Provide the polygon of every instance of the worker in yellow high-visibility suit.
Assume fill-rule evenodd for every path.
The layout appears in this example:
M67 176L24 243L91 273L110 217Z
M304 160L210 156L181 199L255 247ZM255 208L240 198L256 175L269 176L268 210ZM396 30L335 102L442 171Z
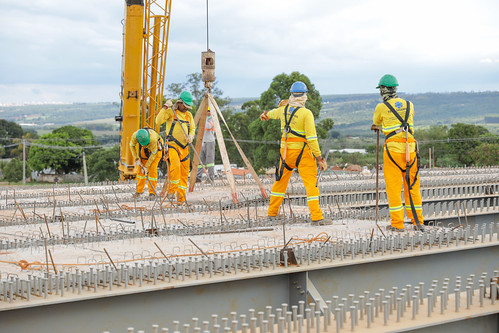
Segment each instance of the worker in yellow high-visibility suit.
M405 209L408 217L415 226L416 222L410 203L412 198L413 207L418 221L423 226L422 203L417 162L417 145L413 135L414 113L414 107L412 103L398 97L397 92L398 80L392 75L388 74L381 78L378 85L383 101L376 106L373 118L372 130L376 131L381 129L385 136L383 159L383 170L388 200L391 224L387 229L393 231L405 231L404 224L404 208L401 198L402 184L404 188ZM406 170L407 162L409 162L410 170L409 174L410 184L406 181Z
M193 101L192 96L188 91L183 91L174 105L169 99L155 118L155 127L159 129L160 125L166 122L167 162L169 165L169 186L167 194L168 198L173 199L176 197L178 202L185 202L190 163L189 149L188 144L194 140L195 130L196 128L192 114L187 110L192 109Z
M283 101L278 108L265 112L260 116L260 120L281 119L281 129L283 133L281 140L280 157L276 167L276 180L272 186L268 216L273 217L277 216L286 192L287 186L294 169L297 168L306 190L308 207L311 215L312 225L325 225L332 224L332 220L324 217L319 205L319 190L317 186L317 161L321 170L327 169L327 163L322 156L318 142L313 114L305 105L308 89L302 81L295 81L290 89L291 95L287 103Z
M150 183L148 186L149 195L152 196L156 195L156 189L158 174L157 169L160 161L163 155L164 141L155 130L148 128L143 128L133 133L129 144L132 156L135 162L135 165L139 167L136 178L136 196L142 194L144 190L147 178L149 179Z

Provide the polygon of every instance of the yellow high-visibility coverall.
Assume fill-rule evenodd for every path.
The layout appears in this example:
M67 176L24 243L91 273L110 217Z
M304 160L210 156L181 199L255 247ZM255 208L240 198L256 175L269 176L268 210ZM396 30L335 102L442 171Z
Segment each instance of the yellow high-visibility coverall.
M417 215L419 223L423 225L422 206L422 202L420 190L420 182L419 175L409 194L409 188L405 178L406 160L406 139L405 132L403 131L392 136L385 141L383 159L383 169L392 227L400 229L404 228L404 207L401 199L402 183L404 187L404 196L405 206L408 218L409 217L414 225L415 221L411 209L409 195L411 195ZM382 130L385 136L401 127L401 123L397 118L384 103L379 103L376 107L373 118L373 125L382 126ZM407 103L410 103L410 110L409 117L407 121L410 129L414 132L413 126L414 108L412 103L399 98L394 98L387 101L404 120L407 107ZM416 144L412 134L409 132L408 137L410 152L410 163L412 164L416 156L415 148ZM410 169L410 179L413 183L417 170L416 162ZM388 156L387 150L395 162L395 164Z
M146 159L145 167L148 173L147 177L142 171L142 168L138 168L138 173L136 177L136 193L143 193L147 178L148 177L153 188L148 185L148 193L155 194L158 176L157 167L163 155L162 149L164 145L164 141L157 132L152 129L147 129L150 137L150 141L148 145L142 146L137 142L136 135L137 132L133 133L130 142L130 148L134 161L140 157L142 164Z
M165 109L163 107L156 117L155 122L156 129L162 124L166 122L166 140L168 147L167 157L170 163L169 172L169 181L170 183L167 195L175 192L178 202L184 202L186 198L187 182L189 174L190 159L188 143L185 133L194 136L196 127L192 115L189 111L183 112L177 110L173 111L171 108ZM179 127L182 126L184 131Z
M319 189L315 186L317 181L317 167L315 158L321 156L321 152L318 143L313 113L308 108L301 107L294 115L290 121L291 130L299 134L305 136L303 138L288 132L287 139L287 150L285 158L285 163L291 170L284 168L283 173L280 180L276 180L272 186L268 216L278 216L279 208L284 198L288 183L294 168L298 168L298 171L303 181L307 195L307 202L311 215L311 221L317 221L323 219L323 215L319 205ZM281 119L281 130L283 131L285 126L285 110L286 106L282 106L268 112L267 115L270 119ZM286 143L284 133L283 133L280 151L282 157ZM288 107L287 117L289 121L292 110L297 108ZM303 153L298 164L297 159L303 149Z

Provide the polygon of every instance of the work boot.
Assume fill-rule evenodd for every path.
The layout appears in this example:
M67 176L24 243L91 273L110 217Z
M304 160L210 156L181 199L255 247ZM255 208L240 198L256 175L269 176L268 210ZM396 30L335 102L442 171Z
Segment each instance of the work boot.
M333 220L330 218L324 218L321 220L319 220L319 225L331 225L333 224Z
M330 218L323 218L323 219L311 222L312 226L319 226L332 225L333 223L332 219Z
M406 231L405 228L396 228L390 225L386 227L387 232L388 231L395 232L404 232Z
M278 222L280 218L278 217L280 216L268 216L267 219L272 222L274 223Z
M173 192L169 193L168 192L167 197L168 199L173 200L175 199L175 193Z
M201 183L202 181L202 179L196 179L195 183Z
M136 198L142 195L142 193L136 192L133 196Z
M406 231L420 231L420 228L414 223L406 223L408 222L404 223L404 227ZM422 225L422 229L427 228L427 226L426 225ZM433 229L433 225L432 228L430 229Z
M154 197L157 196L153 193L149 193L149 197Z

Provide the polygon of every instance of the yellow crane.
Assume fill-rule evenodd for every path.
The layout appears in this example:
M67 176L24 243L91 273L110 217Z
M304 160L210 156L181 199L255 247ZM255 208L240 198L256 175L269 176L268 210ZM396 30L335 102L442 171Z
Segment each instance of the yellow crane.
M154 119L162 106L169 27L171 8L171 0L125 0L125 17L123 27L123 44L121 90L120 94L121 100L120 115L114 118L121 122L120 131L120 159L118 168L122 180L135 178L136 174L133 160L129 146L130 139L133 133L141 128L147 127L154 128Z

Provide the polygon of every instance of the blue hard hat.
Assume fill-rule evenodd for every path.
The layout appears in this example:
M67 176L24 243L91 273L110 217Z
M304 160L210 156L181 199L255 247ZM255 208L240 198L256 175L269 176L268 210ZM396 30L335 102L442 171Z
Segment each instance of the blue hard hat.
M293 93L307 93L308 91L307 87L304 82L299 81L297 81L293 83L290 89L290 92Z

